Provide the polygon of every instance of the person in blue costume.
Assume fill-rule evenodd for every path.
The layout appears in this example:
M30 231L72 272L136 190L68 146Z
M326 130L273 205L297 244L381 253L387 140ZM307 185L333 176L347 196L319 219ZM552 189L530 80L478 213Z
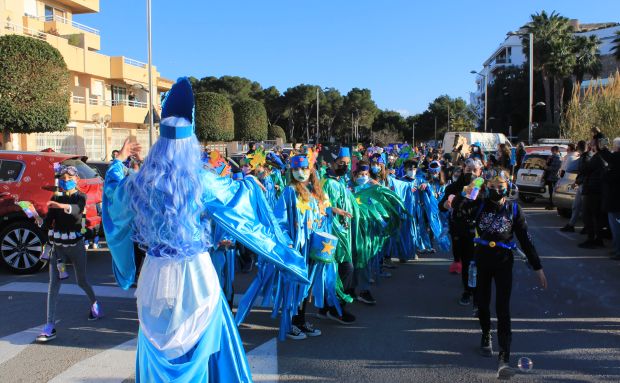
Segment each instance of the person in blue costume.
M131 155L140 154L140 145L127 140L107 171L104 188L102 218L113 262L113 271L118 284L126 290L134 283L135 271L133 240L147 252L136 291L139 326L136 367L136 382L251 382L252 378L241 340L222 291L208 251L211 240L209 233L210 220L214 220L236 239L274 264L296 283L308 284L304 260L298 252L288 247L284 237L277 226L273 225L265 199L252 183L235 182L206 171L201 161L199 144L194 132L194 98L189 79L180 77L167 94L163 104L159 138L152 147L139 173L126 176L122 162Z
M211 228L213 236L213 247L210 253L212 262L218 276L219 284L230 307L232 307L234 292L233 284L234 280L235 272L236 251L234 238L229 234L219 225L214 220ZM204 153L203 158L204 168L219 177L231 177L231 168L222 155L217 150L213 150L208 153Z
M292 326L286 335L288 339L298 340L321 335L321 331L313 327L306 319L306 307L311 294L314 298L314 305L321 310L326 305L336 308L338 315L343 315L336 292L337 274L336 261L329 263L318 262L310 257L310 248L312 236L318 232L331 233L333 214L339 215L351 219L351 214L338 208L331 206L329 200L321 188L314 165L316 159L315 154L310 148L308 152L291 158L290 165L291 179L290 183L284 190L276 205L274 213L283 231L289 235L292 240L293 247L298 250L305 256L312 286L298 291L298 300L300 304L297 314L292 318Z
M436 160L430 163L427 171L428 189L428 203L429 205L427 211L429 211L428 216L435 227L431 232L436 242L441 250L446 252L450 250L451 244L449 233L449 213L439 211L439 203L443 198L447 184L445 175L440 162ZM440 233L437 235L436 230Z
M418 161L411 159L406 159L402 166L404 176L397 180L392 180L391 182L393 189L400 197L403 201L406 212L406 217L400 231L401 248L398 256L400 263L405 263L409 260L418 260L417 252L418 226L417 209L418 211L418 196L417 191L420 186L418 178L416 177Z

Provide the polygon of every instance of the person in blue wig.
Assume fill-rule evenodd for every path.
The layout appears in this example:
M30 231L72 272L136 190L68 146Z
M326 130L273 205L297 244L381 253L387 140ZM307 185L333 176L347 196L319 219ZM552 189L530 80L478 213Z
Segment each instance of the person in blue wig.
M253 183L236 182L206 171L201 160L199 143L194 133L194 98L189 79L180 77L167 94L163 104L159 138L152 147L139 173L126 176L121 162L131 155L140 154L140 145L127 140L107 171L104 189L102 218L113 262L113 272L119 285L126 290L134 283L135 270L133 240L147 252L136 290L138 318L140 324L137 349L136 382L251 382L252 378L241 340L221 289L208 250L212 241L209 234L210 220L214 221L235 238L283 271L283 276L301 284L308 284L304 260L298 252L289 248L284 236L272 222L273 217L262 194Z
M305 153L292 157L290 163L291 182L284 190L276 205L274 213L283 231L289 235L293 242L294 248L300 251L306 258L308 270L311 280L311 287L300 291L298 297L300 304L297 314L292 318L292 325L287 335L288 339L298 340L321 335L321 331L313 327L306 319L306 308L310 295L314 296L314 305L321 310L325 305L336 308L338 316L343 315L336 292L336 287L338 275L336 263L333 258L330 262L313 258L311 252L315 241L313 237L319 233L326 233L331 235L332 222L334 214L347 218L352 218L350 213L336 207L332 207L329 200L320 185L315 167L316 155L311 148Z

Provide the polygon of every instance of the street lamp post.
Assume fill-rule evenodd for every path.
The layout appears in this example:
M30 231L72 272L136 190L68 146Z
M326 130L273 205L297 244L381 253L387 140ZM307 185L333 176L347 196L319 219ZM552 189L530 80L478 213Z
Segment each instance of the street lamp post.
M484 128L484 132L487 132L487 120L488 98L488 75L484 74L481 73L471 69L470 73L472 74L476 74L484 78Z
M147 29L148 51L148 73L149 115L149 148L153 146L155 139L153 108L153 94L152 71L152 47L151 24L151 0L147 0Z
M529 55L528 59L529 63L529 97L528 120L528 142L531 146L532 142L532 132L533 120L534 96L533 77L534 73L533 66L533 62L534 58L533 53L534 37L533 33L527 33L529 41ZM524 36L527 34L521 33L509 32L506 36Z
M415 125L412 121L412 147L415 147Z
M319 140L319 89L321 88L317 87L316 90L316 130L315 141L315 145L317 145Z

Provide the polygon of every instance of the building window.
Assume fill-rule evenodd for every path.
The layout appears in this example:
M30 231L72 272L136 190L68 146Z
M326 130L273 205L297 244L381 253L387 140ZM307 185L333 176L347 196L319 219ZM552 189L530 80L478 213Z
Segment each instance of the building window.
M14 182L18 180L22 172L24 166L22 162L3 160L0 165L0 182Z
M136 141L141 145L142 149L142 157L146 157L149 151L149 130L147 129L138 129L136 132Z
M94 160L105 160L106 155L105 151L104 142L104 129L96 127L84 127L84 133L85 153L88 158Z
M131 133L129 129L122 129L114 128L116 129L112 129L112 145L110 149L110 151L116 150L120 150L121 149L123 145L125 140L129 137Z
M53 6L45 5L45 21L59 21L63 23L66 23L66 13L64 10L52 7Z
M77 149L75 133L75 128L67 128L65 131L45 133L37 133L36 139L37 145L37 151L40 151L49 148L57 152L68 154L78 154Z
M113 85L112 88L112 105L119 105L126 104L127 102L127 92L126 88Z

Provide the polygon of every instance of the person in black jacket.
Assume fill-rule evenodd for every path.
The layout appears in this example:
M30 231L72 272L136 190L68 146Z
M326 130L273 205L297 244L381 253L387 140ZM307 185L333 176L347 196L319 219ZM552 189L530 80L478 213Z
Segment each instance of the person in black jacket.
M612 234L613 246L611 259L620 260L620 198L617 197L620 196L620 137L616 137L613 142L613 153L606 148L600 149L600 154L603 159L608 165L604 180L602 197L603 209L608 215L609 227Z
M512 336L511 328L510 305L514 258L513 254L516 244L512 239L516 236L530 265L536 273L542 288L547 289L547 281L539 257L529 234L524 213L516 202L507 200L509 180L509 174L499 169L486 172L487 181L485 193L480 193L475 200L470 200L459 194L454 197L453 204L462 206L474 223L477 234L475 240L474 259L477 272L476 285L476 293L479 310L479 320L482 331L480 352L483 356L492 357L490 303L493 280L495 282L496 290L497 332L499 347L498 378L508 378L516 372L509 366L510 351Z
M103 316L93 290L86 277L86 254L83 237L85 230L83 216L87 197L77 189L78 173L76 168L72 166L63 166L60 170L59 181L58 185L62 192L59 196L55 194L47 204L49 209L45 219L37 218L37 224L48 230L49 241L54 247L49 260L49 285L47 301L47 321L42 331L35 340L39 342L46 342L56 338L55 319L56 308L61 284L59 270L55 266L57 258L70 260L73 265L78 285L84 290L90 302L89 320L97 320Z
M475 229L469 215L460 204L454 204L453 200L455 196L460 195L464 187L468 185L477 177L481 176L483 167L481 161L477 159L468 159L465 164L465 168L458 180L450 184L446 187L444 195L439 204L440 211L450 211L449 230L452 243L452 248L454 261L450 268L450 272L461 273L461 277L463 288L463 292L458 304L465 306L471 305L474 291L468 284L468 269L473 256ZM476 303L474 299L474 310L476 310Z
M545 184L548 188L549 198L549 203L546 209L551 210L555 209L553 202L553 193L555 186L559 179L559 174L562 162L559 152L559 147L554 145L551 149L551 155L548 159L546 163L546 167L544 175L545 180Z
M603 180L606 169L606 164L599 152L598 147L598 139L592 139L589 145L590 150L583 155L581 159L579 174L582 190L583 218L588 237L586 241L577 245L581 248L588 249L594 249L604 247L602 236L602 231L603 223L600 218L602 209L602 203Z

